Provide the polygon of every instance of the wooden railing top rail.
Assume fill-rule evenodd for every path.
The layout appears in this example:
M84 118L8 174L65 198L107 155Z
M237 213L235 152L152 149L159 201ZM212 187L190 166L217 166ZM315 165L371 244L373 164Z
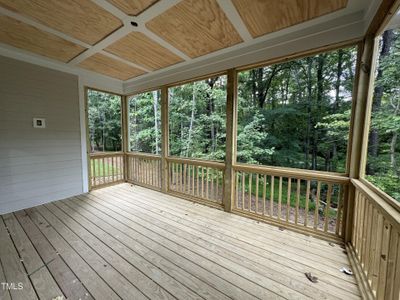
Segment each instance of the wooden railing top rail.
M90 153L90 157L108 157L124 155L124 152L97 152L93 153Z
M284 176L294 178L309 180L319 180L331 183L339 183L346 184L350 182L350 179L345 174L306 170L295 169L279 167L271 167L259 165L255 165L243 164L240 163L233 165L233 169L237 171L242 171L263 174L278 176Z
M225 166L225 164L221 162L213 161L209 161L196 159L192 159L176 157L168 157L166 158L168 162L179 163L183 163L190 164L198 166L208 167L217 169L224 170Z
M145 153L139 152L126 152L127 157L128 156L131 156L145 158L149 159L160 160L161 158L161 156L156 154Z
M353 179L351 181L354 186L360 191L364 194L364 196L374 203L376 208L379 209L380 213L385 216L386 219L389 220L392 225L400 232L400 213L371 189L359 180Z

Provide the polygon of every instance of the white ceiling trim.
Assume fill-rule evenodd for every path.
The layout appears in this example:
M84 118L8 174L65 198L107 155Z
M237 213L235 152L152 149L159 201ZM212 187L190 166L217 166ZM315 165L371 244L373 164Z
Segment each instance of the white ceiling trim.
M101 54L111 58L122 62L126 64L136 68L142 70L146 72L151 72L151 70L143 67L134 63L131 62L113 54L103 50L99 51Z
M217 0L217 1L219 5L225 13L228 18L232 24L243 40L245 42L251 41L253 38L247 28L231 0Z
M85 48L89 48L92 46L88 44L72 37L61 32L41 24L31 19L19 14L1 7L0 8L0 15L2 15L10 17L19 21L25 23L45 32L55 35L63 39L71 42L81 46Z
M118 8L113 5L107 1L105 0L90 0L105 10L112 14L123 22L127 19L130 17Z
M155 3L148 8L137 16L136 19L137 22L143 25L155 17L161 14L177 4L183 0L159 0L159 1Z

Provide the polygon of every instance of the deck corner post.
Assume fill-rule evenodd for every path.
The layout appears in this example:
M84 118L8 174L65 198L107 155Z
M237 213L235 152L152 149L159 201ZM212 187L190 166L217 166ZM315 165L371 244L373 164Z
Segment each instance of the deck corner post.
M128 104L128 97L126 96L121 96L121 107L122 135L122 141L123 163L123 178L124 182L128 182L129 167L127 154L129 151L130 146L129 145L129 124L128 117L129 119Z
M168 163L167 158L169 154L169 124L168 115L169 117L168 108L168 88L164 85L161 89L161 147L161 187L162 191L166 193L168 192L169 180Z
M358 179L363 175L366 161L366 152L368 139L369 117L368 111L369 101L373 84L374 54L376 45L375 42L375 37L372 35L367 35L360 46L359 51L361 51L357 74L356 84L354 92L355 104L355 110L352 123L353 127L351 131L352 136L350 138L351 143L350 148L350 152L349 175L350 179ZM353 228L355 193L355 189L350 182L346 212L347 213L345 222L344 235L344 242L347 243L351 242Z
M234 178L235 176L233 166L236 162L236 145L237 123L237 73L236 69L229 69L227 75L227 91L226 114L226 152L225 165L224 180L223 201L224 211L231 212L233 208L234 194L235 189L234 185L235 181Z

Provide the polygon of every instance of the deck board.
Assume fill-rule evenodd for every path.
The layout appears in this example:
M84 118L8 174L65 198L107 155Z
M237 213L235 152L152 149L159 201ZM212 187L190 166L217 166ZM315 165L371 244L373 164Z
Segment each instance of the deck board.
M11 291L11 299L23 299L27 296L52 299L56 293L72 299L240 299L361 299L354 277L343 274L338 270L344 266L349 266L348 258L339 245L265 224L144 188L127 184L120 184L78 196L0 217L0 233L5 242L0 244L0 280L10 282L24 280L28 288L20 291ZM319 283L312 283L304 276L304 272L311 272L318 277ZM10 298L9 292L0 290L1 297ZM46 286L49 291L46 296Z

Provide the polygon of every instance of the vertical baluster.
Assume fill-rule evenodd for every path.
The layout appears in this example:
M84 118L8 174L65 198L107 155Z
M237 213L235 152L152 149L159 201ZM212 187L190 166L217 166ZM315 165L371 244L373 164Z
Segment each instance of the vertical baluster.
M258 213L258 208L259 194L258 196L259 192L259 175L257 172L256 177L256 191L255 202L256 200L255 205L255 212Z
M365 248L363 262L364 260L364 270L368 270L369 264L369 257L371 249L372 232L374 229L372 228L373 210L373 205L371 204L370 203L367 218L368 225L367 227L366 240L366 244Z
M384 299L383 295L384 296L387 279L387 273L388 257L390 242L390 238L392 227L389 222L390 221L385 220L384 222L383 231L382 246L380 256L380 265L378 279L377 295L376 299ZM399 295L396 295L397 300Z
M235 170L234 172L236 181L235 190L236 188L235 198L236 196L236 207L237 209L241 208L239 206L239 176L240 176L239 172Z
M249 173L249 191L248 206L248 210L249 212L252 211L252 180L253 174L251 173Z
M199 166L197 166L196 169L197 169L196 172L196 193L199 198L200 196L200 190L199 192L200 186L199 182L200 174Z
M204 168L205 167L201 166L201 198L204 198Z
M371 285L371 289L376 292L378 285L378 277L380 268L381 260L381 253L383 236L384 220L383 216L380 214L378 214L378 220L376 230L376 250L375 255L373 261L372 272L370 272L376 276L372 276ZM360 245L359 241L357 245Z
M399 245L398 243L399 239L399 235L395 227L392 227L391 234L389 239L390 245L389 247L387 263L388 263L387 270L387 277L386 282L387 282L385 290L385 295L382 297L385 299L395 299L394 295L399 296L399 292L394 293L395 288L400 283L399 281L396 285L395 281L396 273L398 277L400 262L400 255L398 254L399 250Z
M292 178L289 177L288 179L287 194L287 199L286 216L286 222L289 222L290 215L291 203L291 184Z
M91 161L93 169L92 177L93 183L93 184L91 185L96 186L96 159L94 158L92 158Z
M194 164L192 167L192 194L194 197L195 193L195 174L196 168Z
M170 188L171 190L175 190L175 172L174 163L170 163L168 164L170 169L171 179L169 183L170 184Z
M265 215L266 209L266 183L267 185L266 176L264 173L263 178L263 206L262 215Z
M117 170L117 169L114 163L114 156L111 156L111 163L112 175L111 175L112 177L112 181L115 182L115 173ZM129 157L128 160L129 162Z
M314 220L314 229L317 229L319 224L319 203L320 199L321 183L322 182L318 181L317 184L316 202L315 203Z
M299 179L297 179L297 187L296 200L295 217L295 223L297 226L298 222L299 208L300 196L301 180Z
M216 178L216 183L215 198L217 200L219 200L219 184L220 174L220 170L217 170L216 175L217 173Z
M279 183L278 200L278 220L282 219L281 218L282 202L282 182L283 180L281 175L279 178Z
M270 203L270 216L273 217L274 213L274 184L274 176L271 176L271 186Z
M339 231L341 223L341 218L342 204L343 192L344 194L343 186L341 185L339 185L339 190L337 202L337 213L336 218L335 231L336 235L339 235Z
M211 198L212 200L215 199L215 195L214 182L214 169L211 169L211 191L210 189L211 194Z
M327 198L325 210L324 231L327 232L328 228L329 216L331 201L332 188L332 184L330 182L328 185Z
M372 281L372 277L373 275L371 271L372 271L374 259L376 254L376 240L377 234L378 212L375 208L373 208L372 217L372 223L371 225L372 229L371 234L371 240L370 247L371 247L368 259L368 267L364 268L366 271L367 276L369 281Z
M308 217L309 207L310 189L310 184L311 184L310 180L307 180L306 195L306 199L304 215L304 226L307 227L308 223Z
M210 168L206 167L206 199L209 199L209 169Z
M244 205L245 201L245 174L242 170L242 200L241 198L242 202L242 210L246 209L245 208L245 203Z
M182 177L183 175L182 182L183 182L182 187L182 192L185 193L186 193L186 174L187 164L184 164L183 167L183 173Z
M102 161L102 184L105 184L105 175L106 177L105 170L105 159L103 156Z

